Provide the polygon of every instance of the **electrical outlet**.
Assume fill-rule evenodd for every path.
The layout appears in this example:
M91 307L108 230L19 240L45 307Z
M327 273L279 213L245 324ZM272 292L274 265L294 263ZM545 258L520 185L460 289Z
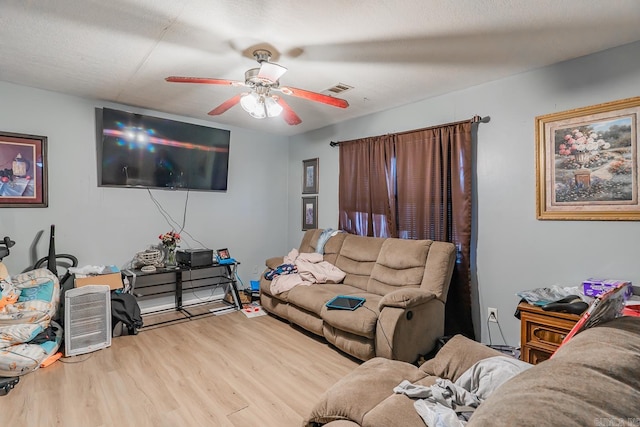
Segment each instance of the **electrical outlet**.
M258 265L254 265L253 268L253 274L256 275L258 274Z
M488 307L488 320L491 322L493 322L497 323L498 321L498 312L497 308Z

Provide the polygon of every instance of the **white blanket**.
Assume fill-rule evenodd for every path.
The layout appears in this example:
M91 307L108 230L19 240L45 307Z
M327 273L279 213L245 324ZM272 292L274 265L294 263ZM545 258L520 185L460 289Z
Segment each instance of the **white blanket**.
M495 356L479 361L461 375L455 383L438 377L435 384L430 387L412 384L408 381L403 381L393 389L395 393L404 394L412 398L421 399L414 402L414 407L428 427L457 427L464 426L465 422L459 419L455 409L461 406L475 408L483 401L487 399L492 392L509 379L532 366L528 363L506 356Z
M329 282L338 283L344 279L345 273L334 265L328 262L323 260L323 255L318 253L299 253L295 248L290 253L284 257L283 264L294 264L299 272L297 273L282 275L276 277L271 281L270 290L273 295L288 291L294 287L302 285L308 286L317 283L325 283Z

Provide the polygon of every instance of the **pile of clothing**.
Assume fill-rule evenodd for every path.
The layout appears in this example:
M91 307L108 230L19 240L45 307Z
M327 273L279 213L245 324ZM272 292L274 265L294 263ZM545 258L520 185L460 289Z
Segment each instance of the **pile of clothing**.
M324 260L322 253L299 253L297 249L293 249L283 258L283 263L272 270L265 273L265 278L271 281L270 290L273 296L290 290L296 286L307 286L322 283L341 283L346 274L336 266Z
M60 287L58 277L45 268L32 270L12 277L6 272L6 268L2 268L0 276L0 287L2 291L0 301L0 377L13 377L23 375L36 369L48 358L58 351L62 338L62 328L53 320L57 314L60 298Z

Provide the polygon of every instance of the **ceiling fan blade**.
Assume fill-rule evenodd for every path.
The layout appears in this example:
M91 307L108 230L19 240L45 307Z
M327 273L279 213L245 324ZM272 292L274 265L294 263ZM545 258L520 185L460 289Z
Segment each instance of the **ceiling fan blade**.
M277 101L279 105L283 108L282 116L286 123L290 125L299 125L302 121L300 117L293 110L284 100L282 97L277 97Z
M243 86L246 84L243 82L233 80L221 79L207 78L191 77L187 77L171 76L164 79L168 82L188 83L210 84L217 85L222 85Z
M237 104L238 104L243 94L239 94L225 101L217 107L212 110L207 114L209 115L218 115L222 114Z
M267 80L274 83L278 81L282 75L283 75L287 72L287 68L274 63L263 61L260 68L258 75L259 78Z
M309 100L323 103L337 107L342 108L347 108L349 105L347 101L343 99L333 97L314 92L296 88L290 87L282 87L278 89L285 94Z

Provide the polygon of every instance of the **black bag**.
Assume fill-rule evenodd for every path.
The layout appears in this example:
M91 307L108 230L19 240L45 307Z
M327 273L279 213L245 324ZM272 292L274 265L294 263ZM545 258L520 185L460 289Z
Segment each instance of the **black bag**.
M111 297L112 323L114 330L118 322L122 322L128 329L129 334L133 335L137 334L137 329L143 327L143 322L140 309L136 300L133 294L112 292Z

